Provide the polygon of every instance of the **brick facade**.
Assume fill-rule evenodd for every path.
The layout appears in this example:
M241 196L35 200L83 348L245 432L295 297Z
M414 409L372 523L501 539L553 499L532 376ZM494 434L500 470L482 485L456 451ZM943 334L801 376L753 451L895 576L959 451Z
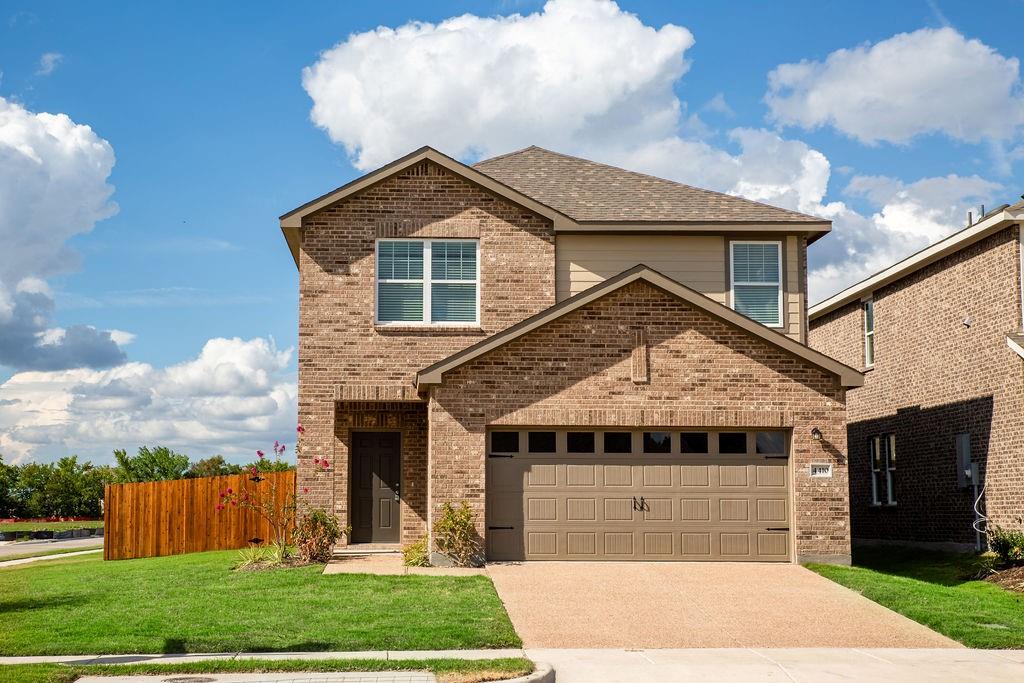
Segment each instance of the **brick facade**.
M851 390L848 396L852 534L855 538L934 543L974 544L973 489L958 486L955 435L970 433L972 456L982 470L988 517L1000 525L1019 525L1024 509L1024 361L1006 346L1006 335L1021 325L1018 228L1009 227L874 292L875 367L866 373L865 386ZM810 346L856 368L864 365L863 312L860 302L854 302L810 322ZM873 435L896 434L896 506L872 506L869 440Z
M414 372L555 303L554 233L550 221L475 186L435 164L426 161L410 167L352 197L303 218L300 259L299 338L299 419L306 430L300 441L299 486L310 488L309 504L334 510L345 527L349 514L348 464L350 432L389 419L403 431L403 500L402 508L403 540L415 540L425 528L425 494L415 490L425 485L425 406L412 388ZM481 322L479 329L454 328L378 327L374 325L375 275L375 240L379 237L468 237L480 240ZM334 465L334 478L312 477L312 457L330 457ZM406 404L390 418L385 415L389 405Z
M435 513L444 502L467 500L476 513L479 533L484 537L485 431L488 425L756 427L780 427L792 429L791 474L794 536L798 558L849 562L849 543L844 390L836 377L689 306L647 283L634 282L445 374L443 384L433 389L429 406L431 511ZM634 382L634 351L637 329L641 329L648 349L647 381ZM832 463L833 478L809 478L811 463ZM826 435L820 443L810 437L815 426Z

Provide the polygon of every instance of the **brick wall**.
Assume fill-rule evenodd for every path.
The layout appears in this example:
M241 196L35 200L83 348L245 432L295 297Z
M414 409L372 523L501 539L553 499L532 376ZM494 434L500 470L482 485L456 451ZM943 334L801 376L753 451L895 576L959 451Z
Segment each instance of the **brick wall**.
M430 446L430 509L435 515L443 502L467 500L476 512L479 533L484 536L485 431L488 424L614 426L792 427L793 524L798 557L849 560L849 544L844 391L835 377L760 340L710 317L644 282L635 282L446 374L442 385L432 390L429 412ZM648 349L647 382L633 382L633 351L637 329L643 329ZM834 478L810 479L807 468L811 462L833 463ZM826 437L819 443L809 437L812 427L819 427Z
M848 394L852 533L857 538L937 542L974 543L972 489L957 486L956 434L971 433L972 455L985 472L987 512L996 524L1012 524L1024 511L1024 427L1021 419L1024 394L1024 362L1006 346L1005 335L1020 326L1017 227L1001 231L874 293L875 362L863 385ZM863 313L857 301L811 322L810 346L854 367L863 367ZM895 433L897 454L896 507L872 507L868 442L871 435Z
M312 504L335 510L344 526L348 521L348 423L366 417L335 418L335 402L417 401L412 382L414 372L555 303L554 234L547 220L471 184L427 161L382 181L355 196L304 218L300 258L299 340L299 418L306 430L300 443L299 486L311 488ZM378 328L374 326L375 275L374 248L376 237L472 237L480 240L481 328ZM310 463L314 456L334 458L334 481L312 479ZM410 530L421 529L423 521L418 512L403 509L403 524Z

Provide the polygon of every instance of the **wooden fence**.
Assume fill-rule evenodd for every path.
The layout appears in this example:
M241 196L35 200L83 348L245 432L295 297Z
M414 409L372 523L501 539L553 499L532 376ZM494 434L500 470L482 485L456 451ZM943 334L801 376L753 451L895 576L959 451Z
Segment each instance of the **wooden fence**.
M222 510L217 510L221 492L231 487L235 492L248 490L252 496L269 495L272 484L276 480L279 506L295 493L295 470L262 474L263 481L253 482L247 474L153 482L108 485L105 489L104 559L110 560L148 557L247 547L255 538L268 542L273 540L273 532L268 522L255 511L229 506Z

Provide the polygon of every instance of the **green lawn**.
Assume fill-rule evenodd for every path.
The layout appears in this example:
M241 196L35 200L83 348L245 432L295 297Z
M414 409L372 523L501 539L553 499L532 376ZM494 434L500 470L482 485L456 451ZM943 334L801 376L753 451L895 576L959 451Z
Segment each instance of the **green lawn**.
M21 532L42 531L46 530L51 531L61 531L86 528L87 529L102 528L104 524L102 520L98 521L58 522L16 522L0 523L0 532Z
M103 561L99 556L89 555L0 569L0 655L257 651L400 650L515 647L521 644L489 579L483 576L451 577L344 575L323 576L321 565L261 572L231 572L238 553L228 551L122 561Z
M970 579L982 566L976 556L891 548L866 548L854 552L854 567L809 564L810 569L971 648L1024 648L1024 594L1012 592L985 581Z
M102 548L80 548L70 548L42 551L42 550L11 555L0 555L0 563L12 560L24 559L36 557L44 557L88 550L102 550Z
M257 660L224 660L172 665L160 664L132 664L118 665L66 666L53 664L0 666L0 683L70 683L80 676L148 674L154 675L183 674L296 672L397 671L431 671L443 683L447 680L456 679L462 683L473 681L490 681L529 674L533 669L533 665L528 659L514 658L510 659L476 660L434 659L416 660L354 660L350 659L261 661Z

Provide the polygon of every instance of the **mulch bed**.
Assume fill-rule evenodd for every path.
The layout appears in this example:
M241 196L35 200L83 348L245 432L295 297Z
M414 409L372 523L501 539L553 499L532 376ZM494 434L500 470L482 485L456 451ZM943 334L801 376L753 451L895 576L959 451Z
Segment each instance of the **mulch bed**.
M996 584L1008 590L1024 593L1024 565L1001 570L989 575L985 580Z

